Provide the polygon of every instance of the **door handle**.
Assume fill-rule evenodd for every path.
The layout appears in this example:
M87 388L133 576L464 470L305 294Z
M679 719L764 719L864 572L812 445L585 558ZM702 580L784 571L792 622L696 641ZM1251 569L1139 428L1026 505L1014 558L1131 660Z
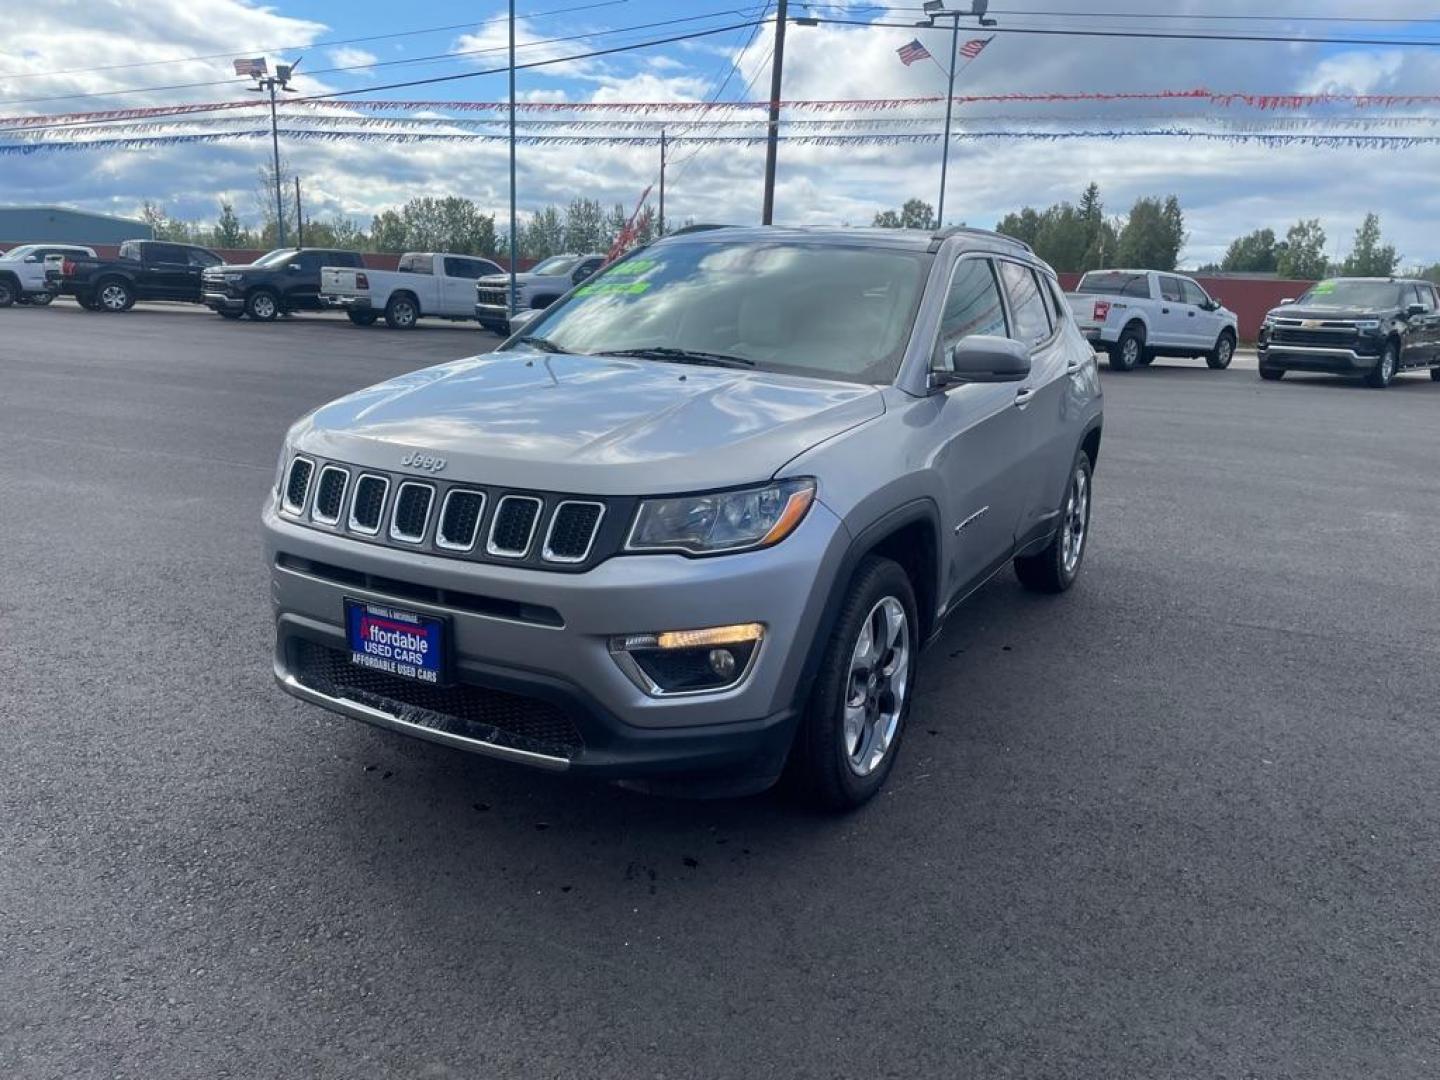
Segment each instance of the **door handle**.
M1165 306L1162 310L1162 314L1171 314L1171 309Z
M1073 358L1067 363L1066 374L1074 374L1079 372L1083 366L1083 361L1078 358Z
M1016 394L1015 401L1017 408L1023 409L1027 407L1033 399L1036 393L1036 388L1033 386L1027 386L1019 389Z
M1188 312L1188 316L1192 318L1196 317L1196 312L1192 310Z

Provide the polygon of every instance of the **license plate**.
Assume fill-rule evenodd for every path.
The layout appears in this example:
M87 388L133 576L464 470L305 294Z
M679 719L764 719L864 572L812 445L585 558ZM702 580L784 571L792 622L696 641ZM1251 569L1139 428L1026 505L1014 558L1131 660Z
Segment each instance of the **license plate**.
M443 684L446 672L446 620L384 605L346 598L345 603L347 638L353 664L370 669L431 684Z

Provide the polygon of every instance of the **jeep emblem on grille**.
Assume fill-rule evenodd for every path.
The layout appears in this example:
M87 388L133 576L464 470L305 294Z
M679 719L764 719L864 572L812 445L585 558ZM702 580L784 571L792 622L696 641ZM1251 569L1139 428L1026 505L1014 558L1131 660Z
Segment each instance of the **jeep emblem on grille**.
M433 473L437 473L445 468L447 463L445 458L415 452L411 452L402 457L401 465Z

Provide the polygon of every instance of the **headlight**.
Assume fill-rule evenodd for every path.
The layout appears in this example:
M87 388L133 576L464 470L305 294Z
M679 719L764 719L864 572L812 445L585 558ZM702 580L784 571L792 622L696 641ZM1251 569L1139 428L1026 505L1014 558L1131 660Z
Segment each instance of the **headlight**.
M694 555L717 554L770 546L783 540L800 524L814 499L816 486L813 479L793 479L752 488L672 498L646 500L641 505L625 548L629 551L676 551Z
M1356 329L1360 331L1377 331L1380 327L1380 321L1377 319L1367 319L1365 320L1356 320L1355 325Z
M1263 328L1269 330L1274 328L1276 324L1276 317L1272 314L1267 314L1263 321Z

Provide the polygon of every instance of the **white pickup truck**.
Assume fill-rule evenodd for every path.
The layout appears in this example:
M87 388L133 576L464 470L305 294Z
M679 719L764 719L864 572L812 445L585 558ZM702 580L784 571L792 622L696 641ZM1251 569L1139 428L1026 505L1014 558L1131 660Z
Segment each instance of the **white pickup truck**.
M14 304L47 305L53 300L55 293L46 288L46 262L52 260L57 269L59 262L66 258L96 258L96 253L92 248L75 245L51 244L27 244L12 249L0 255L0 309Z
M391 329L413 329L419 318L431 316L456 321L473 320L476 280L503 271L496 263L481 257L446 253L409 253L402 254L396 271L334 267L321 268L320 300L325 307L345 310L354 325L369 326L382 316Z
M1067 299L1080 328L1097 351L1108 352L1110 368L1126 372L1151 363L1156 356L1205 357L1210 368L1219 370L1229 367L1238 340L1237 315L1210 297L1198 283L1179 274L1144 270L1103 270L1086 273Z

